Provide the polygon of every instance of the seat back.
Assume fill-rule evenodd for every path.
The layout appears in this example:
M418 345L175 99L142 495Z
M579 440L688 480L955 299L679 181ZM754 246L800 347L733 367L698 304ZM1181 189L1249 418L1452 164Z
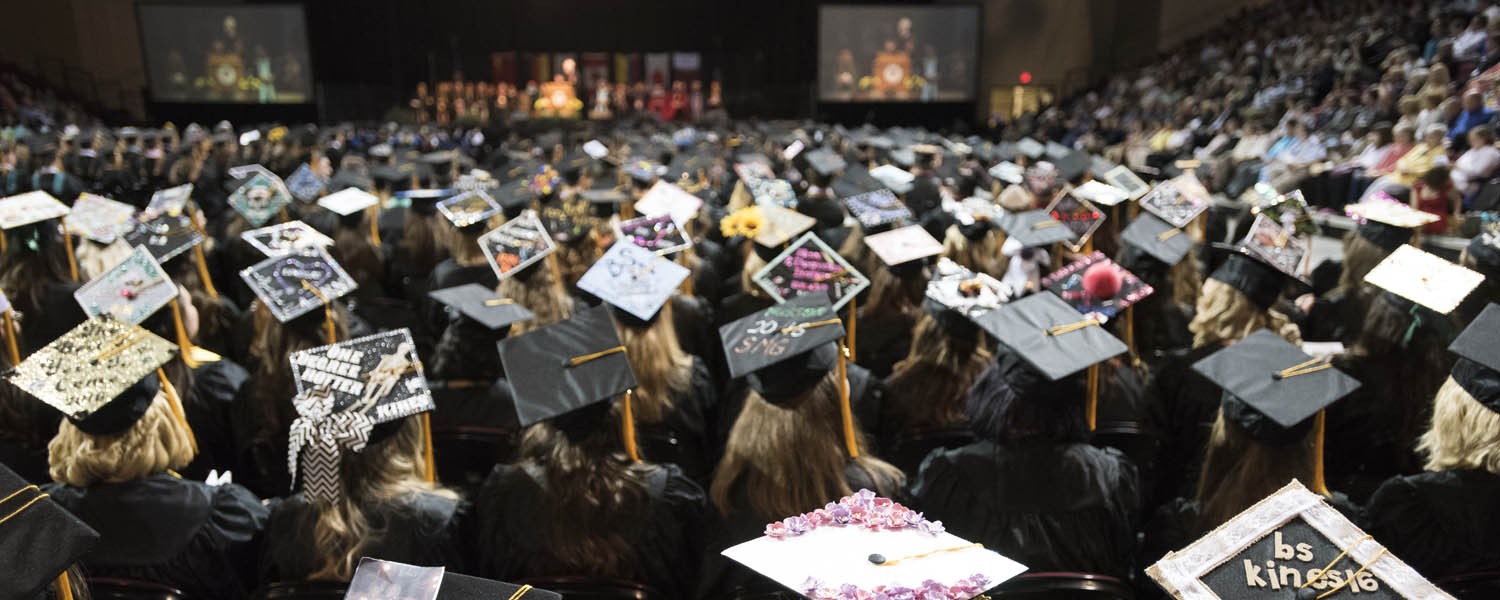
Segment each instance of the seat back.
M153 582L122 578L96 577L86 578L92 597L96 600L181 600L184 596L183 592L167 585Z
M269 584L257 592L254 596L256 600L342 600L345 596L349 584L342 582L307 581L303 582L277 582Z
M604 577L570 576L524 578L515 582L558 593L566 600L656 600L665 596L646 585L627 580Z
M1115 448L1127 456L1139 468L1146 468L1154 462L1159 451L1160 439L1156 434L1138 423L1124 422L1100 422L1092 433L1092 442L1094 446Z
M1135 600L1134 592L1128 584L1116 578L1100 574L1069 572L1039 572L1025 574L1006 582L988 593L990 597L997 600Z
M637 430L637 441L642 457L656 463L670 463L678 466L686 476L697 481L707 480L714 466L701 450L683 444L673 432L665 427L639 426Z
M496 464L508 461L514 455L518 438L515 431L490 427L460 426L455 428L439 429L435 428L433 432L433 448L439 480L448 486L468 491L477 491Z
M902 434L893 442L893 446L884 453L888 461L910 477L914 477L924 460L933 450L957 448L975 442L974 434L968 428L944 428L909 431Z

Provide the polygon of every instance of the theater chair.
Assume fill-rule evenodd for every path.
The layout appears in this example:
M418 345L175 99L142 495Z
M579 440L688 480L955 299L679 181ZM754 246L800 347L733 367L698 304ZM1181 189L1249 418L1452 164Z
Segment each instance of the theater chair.
M92 596L96 600L180 600L185 597L182 592L167 585L134 579L99 577L91 577L86 579Z
M1433 583L1459 600L1491 600L1500 597L1500 570L1453 575L1434 579Z
M666 596L643 584L617 578L578 576L556 576L554 577L538 577L519 580L513 583L528 585L560 594L564 600L657 600Z
M500 428L471 426L460 426L452 428L433 429L433 451L435 456L439 482L469 492L477 492L496 464L508 461L515 453L518 436L515 431Z
M1114 577L1099 574L1068 572L1039 572L1025 574L1010 580L987 593L993 600L1135 600L1134 592L1128 584Z
M269 584L257 592L253 597L257 600L342 600L345 596L349 584L342 582L308 581L310 582L278 582Z
M1158 454L1160 441L1157 435L1140 423L1130 422L1100 422L1092 433L1092 444L1098 447L1106 447L1115 448L1125 455L1139 468L1143 469L1152 464Z
M909 477L915 476L923 461L933 450L957 448L975 442L975 436L967 427L939 429L919 430L902 433L893 443L893 447L885 450L885 458Z

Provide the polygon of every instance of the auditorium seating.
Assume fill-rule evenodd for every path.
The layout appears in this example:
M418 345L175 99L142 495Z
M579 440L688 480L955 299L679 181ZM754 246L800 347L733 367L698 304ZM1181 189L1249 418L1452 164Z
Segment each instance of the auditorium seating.
M1068 572L1039 572L1024 574L1005 583L988 594L993 600L1131 600L1135 598L1133 590L1124 582L1116 578L1099 574Z
M166 585L145 581L121 578L100 578L87 578L92 595L95 600L180 600L185 597L181 591Z

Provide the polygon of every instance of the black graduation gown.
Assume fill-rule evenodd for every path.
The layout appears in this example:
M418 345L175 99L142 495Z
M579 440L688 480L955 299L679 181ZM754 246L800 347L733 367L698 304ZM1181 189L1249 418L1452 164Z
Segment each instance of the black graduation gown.
M1429 472L1391 478L1375 492L1365 510L1368 532L1418 572L1430 579L1459 574L1500 570L1500 516L1495 509L1500 506L1500 475L1479 470Z
M884 436L883 419L886 390L883 381L859 365L851 362L847 366L851 409L858 427L872 437L872 443L889 436ZM717 449L722 452L735 423L743 409L750 390L744 378L731 380L724 393L720 396L715 419L718 428ZM878 448L869 448L870 453L879 455Z
M708 539L704 549L703 574L698 583L698 598L726 598L742 590L746 595L785 590L782 586L733 560L723 556L721 552L730 547L762 536L768 522L753 514L742 486L736 486L730 493L733 514L727 516L714 513L708 527ZM876 481L873 474L851 461L845 470L845 482L853 492L865 489L874 491L891 490L884 495L899 502L905 500L900 496L899 481Z
M623 532L637 552L638 569L629 579L652 587L669 598L689 598L697 578L702 541L705 498L704 491L673 465L656 465L645 483L649 500L646 514L642 518L629 520ZM548 552L548 541L542 534L539 505L543 500L542 469L534 465L497 465L486 482L476 502L478 575L507 581L540 576L589 575L585 573L566 572Z
M716 316L716 323L720 326L726 324L768 308L776 303L772 298L752 295L744 292L735 292L724 299Z
M134 481L80 488L53 484L46 489L52 498L100 533L101 540L81 561L90 576L138 579L170 585L193 597L227 599L247 598L255 583L254 566L256 550L269 512L249 490L234 484L215 486L162 474Z
M358 555L421 566L443 566L455 571L466 572L469 554L463 546L461 523L468 507L463 501L425 492L419 492L365 508L365 514L372 533ZM311 502L301 493L273 502L266 531L266 541L260 559L261 583L304 581L321 568L321 552L312 534L317 515Z
M198 445L198 455L190 466L182 471L184 475L193 478L205 477L209 469L216 469L221 472L233 469L235 458L232 418L234 397L250 378L250 372L227 358L219 361L201 364L193 373L192 389L184 404L184 412Z
M704 362L695 355L692 359L691 385L686 392L673 399L673 409L658 422L648 423L641 421L637 412L637 438L642 459L653 463L674 464L688 477L701 485L707 485L718 456L713 439L714 428L710 420L714 415L716 388Z
M7 381L0 384L8 388L4 393L10 396L9 401L31 403L29 417L25 423L5 423L5 431L0 432L0 463L11 469L28 482L40 485L51 482L48 459L48 444L57 431L62 418L61 413L34 401L29 395L15 388Z
M1222 399L1222 388L1191 369L1192 364L1221 349L1216 343L1170 355L1158 365L1148 386L1146 418L1149 430L1160 437L1159 458L1142 473L1145 483L1147 506L1156 506L1173 498L1191 496L1196 485L1197 472Z
M912 331L917 320L910 315L902 314L884 313L861 319L856 322L856 354L855 359L858 364L870 370L872 374L883 379L890 375L895 363L901 361L908 355L912 340Z
M928 456L911 488L912 507L942 521L953 534L982 544L1027 566L1032 572L1063 571L1098 573L1124 578L1131 574L1136 548L1135 532L1141 510L1140 483L1135 467L1119 452L1082 443L1060 444L1042 440L1027 440L1005 447L986 440L951 450L937 450Z
M39 314L34 310L25 315L18 341L22 355L26 356L44 347L52 341L65 334L86 320L87 316L72 294L80 287L79 283L67 281L44 282L41 298L44 304ZM17 299L13 297L11 301L15 303Z
M30 185L32 190L42 190L50 194L65 204L71 206L82 192L86 191L84 182L77 177L64 172L36 172L31 175Z

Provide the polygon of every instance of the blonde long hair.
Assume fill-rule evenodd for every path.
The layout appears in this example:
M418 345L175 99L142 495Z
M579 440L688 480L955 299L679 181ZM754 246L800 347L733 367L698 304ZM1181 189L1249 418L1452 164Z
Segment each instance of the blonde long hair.
M1194 337L1194 347L1200 347L1210 344L1235 342L1260 329L1269 329L1292 344L1301 344L1300 330L1289 318L1273 309L1263 310L1237 289L1226 283L1210 278L1203 282L1202 291L1196 304L1197 313L1187 327Z
M527 267L530 273L519 273L501 280L497 287L497 294L513 300L534 314L535 318L512 324L509 336L514 337L568 318L573 312L573 301L559 281L554 277L552 268L546 261L556 260L554 256L549 256Z
M159 392L141 418L123 433L108 435L94 435L84 432L67 420L62 421L56 434L48 445L49 474L57 482L76 487L86 487L103 483L132 481L184 467L194 458L192 443L187 428L176 419L164 394Z
M847 483L845 471L849 461L844 445L835 372L831 373L803 396L784 405L770 403L751 389L733 427L710 488L710 499L721 515L732 515L736 490L746 494L753 517L768 521L812 510L853 492ZM898 488L904 478L897 468L862 451L868 446L865 434L856 427L856 440L863 453L854 462L866 470L877 484L891 481ZM882 497L898 490L876 489Z
M615 326L636 377L637 385L632 393L632 409L636 420L645 423L659 422L672 410L675 398L689 391L691 384L693 359L681 349L674 325L670 300L663 305L653 321L647 324L624 322L619 318L614 319Z
M1493 474L1500 474L1500 414L1483 406L1458 384L1453 378L1449 377L1439 389L1435 397L1431 426L1419 439L1417 449L1427 457L1424 469L1430 471L1480 469Z

